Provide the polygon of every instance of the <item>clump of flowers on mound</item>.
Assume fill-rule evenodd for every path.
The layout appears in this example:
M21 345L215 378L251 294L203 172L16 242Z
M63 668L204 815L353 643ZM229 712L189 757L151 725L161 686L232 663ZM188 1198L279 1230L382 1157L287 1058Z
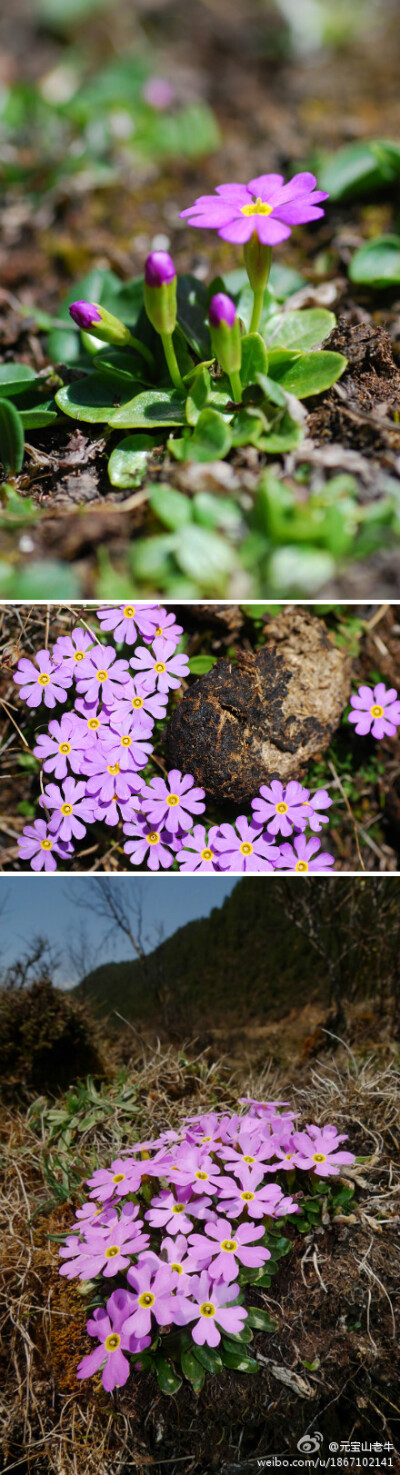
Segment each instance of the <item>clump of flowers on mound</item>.
M44 815L25 826L19 841L19 858L35 870L56 871L58 861L67 862L74 856L76 843L86 838L88 827L101 823L109 829L122 828L124 854L132 865L152 872L173 867L183 872L271 872L277 869L301 874L332 868L335 857L322 850L317 834L328 821L331 799L323 788L313 795L295 779L284 786L277 780L262 786L251 804L252 813L237 816L233 823L206 825L205 790L196 785L193 775L174 769L161 776L163 765L155 751L157 732L168 716L168 699L190 673L189 657L177 650L183 633L173 614L155 604L104 606L97 611L101 632L77 626L70 635L58 637L51 651L38 650L34 659L21 658L14 678L29 709L49 708L55 713L47 728L39 731L33 752L43 767L43 784L39 803ZM116 646L129 647L129 657L121 657Z
M61 1250L61 1275L92 1283L93 1308L86 1329L97 1344L77 1367L77 1378L85 1379L101 1371L103 1387L108 1391L125 1384L131 1372L153 1367L163 1392L177 1392L183 1374L198 1391L206 1373L220 1371L224 1366L245 1372L257 1371L258 1361L247 1352L253 1328L271 1330L275 1326L266 1312L249 1304L249 1287L268 1288L281 1256L290 1250L291 1242L281 1230L296 1217L308 1229L307 1208L311 1202L313 1219L329 1196L329 1181L355 1162L354 1155L341 1147L347 1136L338 1134L335 1125L296 1127L296 1115L286 1102L242 1098L240 1112L216 1112L186 1118L180 1130L167 1130L155 1139L136 1143L106 1168L97 1169L88 1180L89 1198L78 1210Z

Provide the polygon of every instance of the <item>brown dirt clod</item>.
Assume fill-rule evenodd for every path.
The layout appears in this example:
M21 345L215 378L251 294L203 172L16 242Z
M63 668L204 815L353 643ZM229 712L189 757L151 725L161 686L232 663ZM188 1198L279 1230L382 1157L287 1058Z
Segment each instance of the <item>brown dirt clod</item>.
M266 631L266 646L255 655L243 653L236 667L227 659L218 660L213 670L194 684L183 697L169 723L167 742L168 760L190 774L219 802L247 803L261 785L275 776L283 781L301 777L311 757L327 748L348 698L350 687L350 661L333 644L323 621L298 608L293 608L272 619Z

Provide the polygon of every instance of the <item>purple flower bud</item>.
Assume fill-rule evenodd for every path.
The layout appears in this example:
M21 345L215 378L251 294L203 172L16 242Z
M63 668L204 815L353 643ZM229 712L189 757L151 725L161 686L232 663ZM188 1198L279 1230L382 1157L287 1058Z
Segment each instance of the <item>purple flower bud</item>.
M231 298L226 294L220 292L213 296L210 303L209 310L209 320L212 327L217 329L222 324L232 327L236 319L236 310L235 305Z
M148 287L156 288L173 281L176 275L174 264L170 255L164 251L155 251L150 253L146 260L145 269L145 281Z
M69 308L70 315L81 330L88 330L93 323L102 321L100 313L96 305L83 300L73 303Z

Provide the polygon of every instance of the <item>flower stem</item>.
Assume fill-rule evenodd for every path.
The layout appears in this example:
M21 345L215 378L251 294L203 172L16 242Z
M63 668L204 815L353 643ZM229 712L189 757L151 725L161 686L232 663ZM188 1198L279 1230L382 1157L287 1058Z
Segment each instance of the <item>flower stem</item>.
M232 371L229 376L232 392L232 397L235 403L241 403L242 399L242 388L239 371Z
M260 324L263 306L264 294L264 288L262 288L254 291L254 295L252 316L249 331L251 333L259 331Z
M162 333L161 336L166 360L171 379L175 387L182 390L185 388L179 369L177 361L171 333Z

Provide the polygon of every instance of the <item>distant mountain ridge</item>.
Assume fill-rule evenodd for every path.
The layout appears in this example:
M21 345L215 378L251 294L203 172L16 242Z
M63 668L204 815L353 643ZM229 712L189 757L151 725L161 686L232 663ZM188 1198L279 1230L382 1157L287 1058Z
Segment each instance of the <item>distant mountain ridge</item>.
M114 1010L133 1022L157 1025L163 1018L185 1034L192 1028L201 1029L204 1024L223 1022L228 1010L231 1021L242 1017L245 1004L246 1020L276 1018L293 1007L299 1008L312 998L325 999L327 994L327 978L321 962L303 935L290 923L273 886L268 886L263 878L255 878L249 883L244 878L208 917L189 922L150 953L144 961L136 959L104 964L87 974L73 992L80 998L87 1000L97 1015L107 1016L117 1029L123 1027L115 1016Z

